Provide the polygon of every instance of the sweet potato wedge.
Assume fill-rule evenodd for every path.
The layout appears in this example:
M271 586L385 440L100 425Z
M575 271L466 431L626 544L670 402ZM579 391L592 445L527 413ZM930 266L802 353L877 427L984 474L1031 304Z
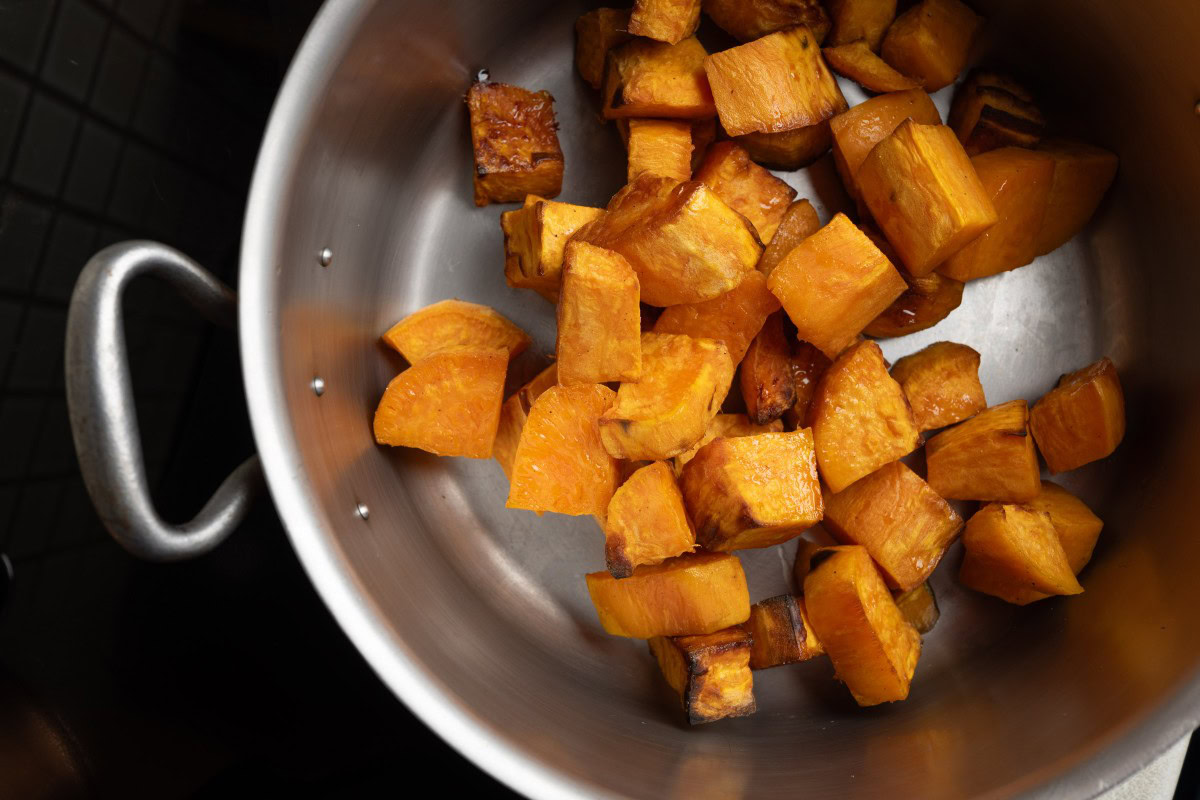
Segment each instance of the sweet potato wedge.
M712 94L703 66L707 54L702 45L692 36L673 45L648 39L634 39L609 50L603 92L603 116L609 120L624 117L697 119L715 116L716 112Z
M920 278L901 273L909 287L890 306L864 328L863 334L877 338L892 338L906 335L933 327L961 305L964 283L936 272L932 272Z
M383 341L402 355L412 364L439 350L449 347L462 347L486 349L499 348L507 351L510 359L527 349L531 340L524 331L494 310L486 306L451 298L432 304L409 315L391 327L382 337Z
M577 19L575 27L577 36L576 49L576 64L581 77L595 89L599 90L603 84L605 73L605 62L609 50L630 40L632 36L628 31L630 13L628 9L599 8L584 14Z
M615 578L628 578L637 566L657 564L668 558L691 552L695 546L695 535L672 469L664 462L653 462L636 470L615 492L609 504L605 521L605 551L608 570Z
M819 380L831 363L830 359L809 342L799 341L792 350L791 364L796 397L792 408L784 416L785 423L792 429L808 425L808 416L810 404L815 394Z
M811 30L818 43L824 40L830 26L829 18L818 0L704 0L703 9L717 26L741 42L748 42L777 31L797 25L805 25Z
M947 123L955 132L968 154L973 156L996 148L1009 146L1032 147L1038 143L1045 129L1045 121L1031 94L1013 79L995 72L976 70L956 90Z
M673 462L676 475L680 475L685 464L689 462L702 447L717 438L728 438L783 431L783 424L778 420L762 425L752 423L745 414L735 413L718 413L710 422L703 437L688 450L674 457Z
M832 118L829 122L832 136L832 149L836 168L849 195L855 199L860 196L856 176L863 162L878 143L893 133L900 123L909 118L921 124L940 124L941 118L929 95L921 88L885 94L870 99Z
M1077 575L1088 564L1104 523L1082 501L1060 486L1049 481L1042 481L1040 494L1026 505L1031 509L1048 514L1073 573Z
M794 202L787 209L774 236L766 247L757 265L758 271L768 276L773 270L791 251L797 245L821 228L818 216L810 201L802 199Z
M747 416L754 423L762 425L782 417L785 412L794 406L796 394L791 359L791 346L785 338L782 313L777 311L767 319L752 343L740 367L739 376L739 385L747 410Z
M474 199L477 206L499 203L522 202L529 193L551 198L560 192L563 172L563 155L559 145L552 97L547 91L535 92L507 84L478 82L472 85L467 95L474 160Z
M1033 440L1028 431L1029 411L1025 400L1015 400L989 408L931 438L926 445L927 480L931 487L944 498L950 499L1024 503L1034 499L1040 491L1040 473Z
M972 43L985 21L959 0L921 0L917 4L898 16L889 28L881 46L881 55L886 62L903 74L921 81L927 91L933 92L953 83L966 64Z
M805 661L825 653L808 622L803 597L785 594L763 600L751 607L750 619L744 624L751 637L750 668L756 670Z
M665 309L654 324L653 331L657 333L683 334L697 338L710 338L724 343L735 366L742 361L750 344L769 316L780 309L779 302L766 286L766 277L758 272L749 272L733 289L710 300L672 306Z
M1118 374L1112 362L1106 357L1095 363L1061 377L1056 387L1037 401L1030 413L1029 421L1032 434L1052 474L1068 471L1111 455L1123 439L1125 428L1124 398Z
M602 216L605 212L601 209L553 201L530 195L521 209L504 212L500 217L504 240L506 282L514 288L528 288L557 296L567 241L582 226Z
M701 7L700 0L634 0L628 29L631 34L672 44L692 35L698 27Z
M794 189L751 160L745 149L731 141L721 141L711 146L694 177L708 186L730 207L747 218L754 226L761 241L770 242L796 194Z
M920 87L920 82L901 74L890 66L872 50L866 41L859 40L850 43L824 48L822 52L827 63L834 72L852 80L869 91L880 93L903 91Z
M628 124L628 159L627 180L632 181L643 172L682 181L690 179L692 171L693 136L691 123L687 121L650 119L629 119Z
M959 574L959 581L969 588L998 597L1008 602L1021 605L1054 595L1072 595L1082 593L1083 589L1076 579L1057 536L1049 515L1025 506L990 503L974 514L967 523L963 539L965 553Z
M501 407L500 417L493 447L493 457L499 462L506 477L511 478L513 466L519 441L533 403L547 389L557 384L557 365L552 363L532 380L508 398Z
M1040 255L1053 251L1071 239L1084 228L1095 212L1115 177L1118 164L1117 156L1107 150L1078 142L1063 140L1048 140L1040 144L1038 150L1055 158L1055 171L1045 215L1036 240L1036 253Z
M736 626L710 634L672 637L656 637L648 641L650 652L654 655L667 682L680 697L691 724L707 723L726 718L751 715L756 709L753 688L753 679L749 663L751 652L751 637L743 628Z
M983 388L978 376L980 354L968 346L950 342L938 342L899 360L892 366L891 375L904 389L919 429L923 432L951 425L968 418L985 409L987 405Z
M830 0L828 5L832 26L828 44L835 46L863 40L872 51L878 51L887 29L894 19L896 11L896 0Z
M935 595L929 583L925 582L910 590L899 594L895 598L896 604L904 618L922 635L929 633L935 626L940 617L940 612Z
M563 269L561 295L557 310L557 342L558 380L561 385L592 384L613 381L637 381L641 374L641 322L638 279L629 263L617 253L584 242L575 241L568 243Z
M754 162L773 169L795 171L812 163L830 149L831 139L829 124L827 120L815 124L778 132L754 132L735 137L734 141L744 148Z

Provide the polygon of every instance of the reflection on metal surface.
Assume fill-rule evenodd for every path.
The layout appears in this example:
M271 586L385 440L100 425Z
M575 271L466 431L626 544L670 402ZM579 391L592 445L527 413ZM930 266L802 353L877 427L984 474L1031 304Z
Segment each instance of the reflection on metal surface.
M331 248L326 247L321 249L318 256L318 260L321 266L327 267L332 263L333 257L333 252Z

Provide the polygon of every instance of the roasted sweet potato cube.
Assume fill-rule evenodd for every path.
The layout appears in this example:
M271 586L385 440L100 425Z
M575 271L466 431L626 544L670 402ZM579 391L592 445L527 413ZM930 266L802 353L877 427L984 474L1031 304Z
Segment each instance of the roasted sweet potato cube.
M523 208L502 213L501 218L506 262L505 273L508 285L517 288L529 288L549 293L558 293L565 248L568 240L581 227L606 213L601 209L547 200L529 195Z
M752 605L750 617L744 627L748 630L752 641L750 657L750 668L756 670L805 661L825 653L808 622L803 597L786 594L767 599Z
M799 341L793 349L791 360L791 364L796 397L792 409L785 413L784 420L792 429L806 426L811 401L815 394L819 380L831 363L830 359L809 342Z
M1054 171L1054 160L1046 154L1019 147L1003 147L972 157L971 162L998 215L998 221L950 257L937 270L956 280L965 281L984 277L1029 264L1036 257L1036 238L1047 207Z
M609 454L616 458L658 460L670 458L687 450L704 435L709 422L719 409L732 381L733 367L726 346L713 340L674 334L646 333L642 335L642 374L638 383L621 383L614 403L599 419L600 437Z
M632 34L672 44L692 35L698 27L701 7L700 0L634 0L628 31Z
M1074 469L1112 454L1123 439L1125 428L1125 413L1123 393L1117 372L1112 362L1106 357L1093 364L1061 377L1056 387L1037 401L1030 413L1029 424L1038 447L1052 473L1058 473Z
M519 441L510 478L510 492L505 506L536 511L549 511L571 515L604 515L618 481L618 464L607 453L600 441L596 420L614 403L615 393L604 385L557 386L546 389L533 403Z
M824 48L822 52L827 63L834 72L852 80L869 91L881 93L902 91L920 87L920 82L899 73L874 53L865 41L860 40L846 44Z
M915 353L900 359L892 366L891 374L904 390L919 428L922 432L948 426L968 418L985 409L987 405L983 388L978 376L980 354L968 346L951 342L937 342Z
M557 364L551 364L531 381L508 398L501 407L500 418L493 446L493 456L500 464L506 477L511 478L513 466L519 441L533 403L547 389L557 384Z
M604 82L606 56L609 50L614 47L629 41L632 37L628 30L630 15L629 9L599 8L584 14L578 18L575 25L577 37L576 50L576 64L581 77L595 89L599 90Z
M664 462L653 462L636 470L615 492L609 504L605 523L606 561L609 573L618 578L629 577L636 566L657 564L668 558L692 551L695 546L695 535L672 468Z
M828 120L816 124L774 133L756 132L735 137L735 141L745 149L754 162L776 170L793 171L809 165L830 149L831 137Z
M922 635L929 633L935 626L940 617L940 611L932 587L926 582L906 592L900 593L895 596L895 602L905 620L915 628Z
M836 540L825 531L821 526L817 525L807 531L797 539L797 548L794 560L793 571L794 584L798 592L803 593L804 581L806 577L811 570L813 557L818 551L837 544Z
M922 0L897 17L889 28L881 46L883 59L900 72L921 81L927 91L935 91L953 83L966 64L971 45L985 21L959 0Z
M1040 473L1033 440L1028 431L1029 411L1025 400L1015 400L986 409L967 420L932 437L926 445L927 480L931 487L944 498L951 499L1023 503L1034 499L1040 491Z
M680 697L691 724L707 723L726 718L751 715L756 710L750 665L751 649L750 634L740 627L732 627L712 634L671 637L656 637L648 641L649 650L656 659L667 682Z
M711 420L703 437L688 450L674 457L673 461L676 475L681 474L684 465L689 462L702 447L717 438L728 438L783 431L783 424L778 420L762 425L752 423L744 413L719 413Z
M522 202L529 193L551 198L560 192L563 173L563 156L559 145L552 96L546 91L535 92L502 83L475 82L467 93L474 161L474 199L477 206L499 203Z
M824 557L806 577L804 591L806 610L817 637L832 660L838 678L844 682L860 706L868 706L905 699L920 655L920 638L915 628L905 620L865 548L858 546L838 546L819 552L818 558Z
M1049 481L1042 481L1040 494L1026 504L1029 508L1048 514L1073 573L1077 575L1088 564L1104 523L1079 499L1062 487Z
M953 129L969 155L974 155L1004 146L1034 147L1044 133L1045 121L1029 93L1013 79L995 72L975 70L956 91L947 123Z
M964 283L934 272L919 278L902 274L909 287L889 307L864 328L863 333L876 338L893 338L928 329L944 319L961 304Z
M751 160L745 149L731 141L722 141L711 146L695 175L695 179L707 185L729 206L751 221L762 242L769 242L773 236L796 193L793 188Z
M647 39L636 39L609 50L603 93L604 103L603 114L608 120L624 117L697 119L715 116L716 112L712 94L704 69L705 49L693 36L674 44L668 44Z
M388 385L376 411L373 424L375 439L380 444L421 449L442 456L463 456L473 458L490 458L498 425L509 352L498 348L450 347L423 358L395 377Z
M815 37L809 28L799 25L709 56L703 62L721 124L731 137L756 132L776 133L817 124L845 110L848 106L834 77L825 64Z
M660 636L682 636L687 632L710 633L747 621L750 610L749 595L744 571L737 555L701 552L682 555L657 564L635 568L629 578L617 579L606 571L586 574L588 590L604 630L612 635L644 639Z
M920 435L902 388L889 374L881 351L875 342L863 341L849 348L837 358L823 374L811 403L809 413L821 475L832 492L837 493L883 466L913 451L920 444Z
M618 252L630 262L639 277L642 302L660 307L709 300L734 288L756 264L763 250L750 223L725 203L704 184L694 180L678 184L666 178L643 174L617 193L608 206L608 214L576 233L578 239Z
M807 428L789 433L769 433L740 437L715 439L705 446L684 466L680 482L685 502L697 531L697 542L708 551L728 551L772 546L793 538L820 520L822 515L822 502L811 433Z
M791 361L791 346L785 337L782 312L776 312L768 318L751 345L740 367L739 378L740 389L746 405L748 418L757 424L764 424L782 417L784 412L794 407L796 392Z
M703 9L716 25L741 42L748 42L777 31L797 25L805 25L811 30L818 43L824 40L830 27L829 17L817 0L704 0Z
M716 139L717 133L717 121L715 117L691 120L692 132L692 171L696 171L708 148Z
M655 333L682 334L698 338L710 338L725 344L735 365L742 361L751 342L769 316L780 309L779 302L766 286L766 277L758 272L750 272L731 290L710 300L672 306L665 309L652 327Z
M1072 595L1082 593L1083 589L1076 579L1057 536L1049 515L1025 506L990 503L974 514L967 523L963 539L965 553L959 574L959 581L969 588L1021 605L1052 595Z
M1100 204L1115 176L1118 164L1117 156L1109 151L1078 142L1062 140L1053 140L1040 143L1039 150L1055 158L1055 172L1045 215L1037 239L1036 250L1038 255L1049 253L1067 242L1084 228Z
M832 24L832 28L828 44L835 46L863 40L872 51L878 51L887 29L894 19L896 11L896 0L830 0L828 6Z
M691 177L692 153L693 147L692 124L686 121L649 119L630 119L628 126L628 161L627 180L631 181L644 172L669 178L679 181L686 181Z
M758 271L768 276L781 261L802 241L820 229L821 225L817 214L810 201L802 199L794 202L789 206L770 243L766 246L757 266Z
M865 326L887 308L908 287L899 272L873 242L843 214L839 213L828 224L795 246L769 276L768 287L778 298L797 329L800 338L815 345L832 358L852 343Z
M617 253L583 242L572 241L567 247L563 270L561 295L557 311L557 340L558 380L561 385L590 384L614 381L635 381L641 376L641 323L638 279L629 263Z
M874 97L832 118L829 122L832 136L832 148L835 164L844 185L851 197L859 197L856 175L863 162L874 147L893 132L903 121L910 118L919 123L928 124L940 124L941 118L929 95L921 88Z
M891 135L880 141L863 162L856 175L860 196L912 275L926 275L996 222L998 217L990 198L952 130L945 126L918 124L909 119L901 123Z
M824 527L843 543L863 545L875 561L890 587L907 591L925 582L939 562L946 550L962 530L963 520L946 501L915 473L901 462L896 461L884 466L838 493L826 493Z
M507 350L510 359L525 350L531 341L527 334L499 313L487 306L455 299L438 302L412 313L391 327L382 337L384 342L401 354L412 364L441 349L457 346L486 349L497 348Z

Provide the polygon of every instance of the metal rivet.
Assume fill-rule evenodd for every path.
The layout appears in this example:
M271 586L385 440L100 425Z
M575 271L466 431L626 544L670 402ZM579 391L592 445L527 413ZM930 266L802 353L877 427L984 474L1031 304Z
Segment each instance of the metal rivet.
M333 251L328 247L324 247L319 254L318 259L321 266L326 267L331 264L333 256Z
M324 379L318 376L319 377L314 377L311 383L311 387L315 395L319 397L325 392L325 383Z
M476 80L480 82L486 82L490 80L490 71L485 67L478 71L476 76Z
M356 505L357 512L362 519L365 520L369 519L369 509L367 505L361 502Z

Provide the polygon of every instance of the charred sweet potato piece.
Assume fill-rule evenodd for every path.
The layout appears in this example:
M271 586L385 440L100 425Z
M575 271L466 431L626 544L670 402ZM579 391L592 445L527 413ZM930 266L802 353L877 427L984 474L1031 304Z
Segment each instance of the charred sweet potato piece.
M509 352L499 348L450 347L423 358L395 377L388 385L376 411L373 424L375 439L380 444L417 448L442 456L490 457L499 421Z
M799 243L770 274L767 286L778 298L797 329L800 338L815 345L832 358L853 342L862 329L890 305L906 288L906 283L894 266L872 241L843 214L839 213L828 224Z
M918 124L909 119L901 123L891 135L880 141L863 162L856 175L860 196L912 275L926 275L996 222L998 217L990 198L952 130L945 126Z
M726 346L713 340L673 334L645 333L642 337L642 374L638 383L621 383L614 403L599 419L599 432L605 448L614 458L658 460L670 458L688 449L703 436L709 422L719 409L732 381L733 367Z
M757 266L758 271L768 276L779 263L802 241L821 228L817 214L810 201L802 199L794 202L789 206L770 243L766 246Z
M1040 494L1026 504L1029 508L1048 514L1073 573L1077 574L1088 564L1104 523L1079 499L1062 487L1049 481L1042 481Z
M557 339L558 381L563 385L602 383L612 381L635 381L641 376L641 325L638 279L629 263L617 253L583 242L572 241L567 247L563 270L561 296L557 311Z
M735 137L735 141L745 149L754 162L778 170L793 171L809 165L830 149L831 137L828 120L816 124L773 133L755 132Z
M797 191L751 160L745 149L731 141L722 141L711 146L695 175L695 179L709 186L726 204L750 220L763 242L770 242Z
M716 112L712 94L704 69L705 49L693 36L674 44L668 44L647 39L636 39L609 50L603 92L603 116L608 119L627 117L650 117L695 119L715 116Z
M1034 499L1040 491L1040 473L1033 441L1028 432L1029 411L1025 400L1015 400L986 409L969 419L932 437L926 444L927 480L931 487L944 498L951 499L1023 503Z
M941 118L929 95L921 88L906 91L884 94L870 99L832 118L830 124L835 165L847 191L851 196L857 198L859 194L856 176L862 163L877 144L890 135L906 118L925 124L940 124Z
M708 56L704 63L721 124L731 137L755 132L777 133L817 124L845 110L848 106L834 77L825 64L815 37L810 29L802 25L773 33L745 44Z
M1037 401L1030 413L1030 427L1038 447L1052 473L1068 471L1111 455L1122 440L1125 432L1125 414L1123 393L1117 372L1112 362L1106 357L1093 364L1061 377L1056 387Z
M988 276L1029 264L1036 255L1036 238L1047 207L1054 171L1054 160L1046 154L1019 147L1003 147L972 157L971 162L998 215L998 221L950 257L937 268L939 272L957 280L965 281Z
M898 460L884 466L838 493L826 493L824 527L843 543L862 545L868 550L889 585L902 591L907 591L925 582L939 562L946 550L962 530L963 521L950 505L913 471Z
M653 326L653 332L660 333L682 334L698 338L710 338L725 344L735 365L741 363L751 342L769 316L780 309L779 302L766 286L766 277L758 272L749 272L733 289L710 300L672 306L665 309Z
M930 345L918 352L899 359L892 368L891 375L903 388L919 428L922 432L948 426L968 418L985 409L987 405L983 388L978 376L980 354L968 346L950 342L939 342Z
M835 46L851 43L860 40L864 41L872 51L878 51L887 29L894 19L896 11L896 0L830 0L828 6L832 24L832 29L828 44Z
M920 435L902 388L889 374L879 346L869 340L851 346L834 361L821 378L812 401L809 413L821 475L832 492L838 493L863 477L913 451L920 444Z
M572 515L604 515L617 484L618 468L616 460L609 456L600 441L596 420L614 403L615 396L610 388L594 384L564 387L557 386L546 389L533 403L519 441L510 478L510 492L505 506L536 511L549 511Z
M1063 140L1052 140L1039 144L1039 150L1053 157L1055 161L1054 176L1045 215L1037 237L1036 252L1040 255L1053 251L1071 239L1084 228L1098 207L1115 176L1118 164L1117 156L1107 150L1082 143Z
M882 58L901 73L921 81L927 91L933 92L953 83L966 64L971 45L985 21L959 0L922 0L897 17L888 30L881 47Z
M925 582L910 590L899 594L895 598L896 604L904 618L922 635L929 633L935 626L940 616L940 610L937 604L936 597L929 583Z
M382 335L383 341L400 353L412 364L441 349L456 346L487 349L498 348L506 350L511 358L526 350L531 340L525 332L494 310L484 305L452 299L440 301L408 315Z
M696 529L698 543L708 551L728 551L772 546L793 538L820 520L822 515L822 502L811 433L807 428L789 433L770 433L731 438L718 438L701 448L683 468L680 483L685 502Z
M511 478L517 447L531 408L536 399L547 389L557 384L557 364L551 364L528 383L508 398L501 407L500 418L493 446L493 456L500 464L507 478Z
M830 26L829 18L818 0L704 0L703 9L717 26L741 42L748 42L777 31L797 25L805 25L811 30L818 43L824 40Z
M629 578L617 579L606 571L586 574L587 588L604 630L612 635L644 639L660 636L682 636L688 632L711 633L747 621L750 610L749 595L744 571L737 555L701 552L682 555L657 564L637 567Z
M824 651L808 623L803 598L787 594L760 601L751 607L750 617L745 626L751 638L750 668L756 670L805 661L821 655Z
M605 523L606 561L609 573L618 578L629 577L636 566L659 563L668 558L692 551L695 546L695 535L672 469L664 462L655 462L636 470L615 492L609 504Z
M530 195L521 209L504 212L501 217L506 262L505 273L508 285L517 288L528 288L556 294L559 288L563 260L567 241L581 227L606 213L601 209L547 200Z
M735 413L719 413L711 420L703 437L690 449L674 457L673 461L676 475L681 474L684 465L688 463L702 447L717 438L728 438L783 431L782 423L778 420L762 425L752 423L745 414Z
M811 570L813 556L820 550L836 545L837 541L824 530L822 526L817 525L807 531L797 539L797 548L794 560L793 571L794 584L798 592L803 593L804 582L806 577Z
M974 155L1004 146L1034 147L1044 132L1045 120L1028 92L1014 80L998 73L976 69L956 91L947 123L953 129L969 155Z
M920 87L920 82L899 73L874 53L864 39L853 42L823 49L822 53L827 63L834 72L852 80L867 90L880 93L902 91Z
M698 27L701 7L700 0L635 0L627 30L632 34L672 44L692 35Z
M629 41L632 37L628 30L630 15L629 9L599 8L584 14L577 19L575 27L577 36L576 51L576 64L581 77L595 89L599 90L604 82L606 56L609 50L614 47Z
M969 588L1021 605L1052 595L1072 595L1082 593L1083 589L1075 578L1048 514L1025 506L991 503L976 512L967 523L963 539L965 553L959 575L959 581Z
M920 638L915 628L905 620L864 547L838 546L819 552L818 557L824 557L806 577L804 591L806 610L817 637L832 660L838 678L844 682L860 706L868 706L905 699L920 655Z
M751 655L751 637L743 628L735 626L712 634L669 637L656 637L648 641L649 650L656 659L667 682L680 697L691 724L709 723L724 718L746 716L755 712L756 708L753 692L753 680L749 662Z
M618 252L627 259L639 276L642 302L660 307L709 300L734 288L757 263L762 250L751 224L702 183L694 180L678 184L666 178L643 174L617 193L609 204L607 214L579 231L576 238Z
M830 359L809 342L799 341L793 349L791 360L792 373L796 396L792 409L785 414L785 422L792 428L803 427L807 425L810 404L815 394L819 380L831 363Z
M961 304L964 283L936 272L918 278L902 274L909 287L897 299L863 330L864 334L877 338L893 338L928 329L944 319Z
M560 192L563 172L563 156L558 140L552 96L546 91L534 92L518 87L500 83L476 82L467 93L474 161L474 199L477 206L499 203L522 202L528 193L552 198Z
M791 361L791 346L785 338L782 314L777 311L767 319L752 343L740 367L739 379L740 389L746 405L748 418L757 424L765 424L782 417L784 412L792 408L795 402L796 392Z
M627 180L631 181L644 172L669 178L679 181L686 181L691 177L692 151L693 147L692 126L688 121L648 119L630 119L628 125L628 163Z

